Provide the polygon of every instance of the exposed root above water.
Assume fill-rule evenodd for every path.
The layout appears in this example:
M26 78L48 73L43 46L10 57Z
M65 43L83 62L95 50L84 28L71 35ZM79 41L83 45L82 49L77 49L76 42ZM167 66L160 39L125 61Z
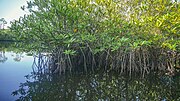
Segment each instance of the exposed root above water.
M152 71L170 71L166 74L170 75L174 73L178 67L180 63L178 62L180 62L179 53L174 52L172 53L167 52L162 50L152 49L142 49L127 51L120 50L115 52L111 52L110 50L105 51L101 53L94 54L88 49L79 49L78 53L76 55L72 55L64 54L64 49L60 48L53 53L49 55L44 55L40 54L36 57L34 58L39 58L34 61L38 70L48 70L49 73L53 73L58 74L66 73L66 71L75 72L92 72L97 69L102 69L108 72L114 70L119 72L120 73L127 73L130 75L133 73L139 73L144 76L144 75L149 73Z

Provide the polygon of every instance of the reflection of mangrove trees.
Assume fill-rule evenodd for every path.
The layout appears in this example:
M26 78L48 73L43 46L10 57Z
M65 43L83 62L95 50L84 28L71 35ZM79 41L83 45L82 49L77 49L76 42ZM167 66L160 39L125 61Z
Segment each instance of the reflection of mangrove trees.
M161 1L161 0L148 1L138 0L121 0L121 2L114 0L104 1L106 0L86 0L86 3L82 0L34 0L33 2L29 1L27 7L23 6L22 9L30 12L30 14L26 15L11 23L11 31L15 36L15 40L20 40L28 45L29 51L40 50L48 50L52 56L51 58L54 66L54 71L61 73L65 68L70 70L76 67L83 67L86 72L90 68L92 71L98 67L102 67L106 70L116 70L122 73L127 71L130 75L134 72L139 72L142 74L148 73L153 70L165 70L174 71L174 67L179 67L180 61L179 57L180 47L180 38L179 33L180 17L179 2L170 0ZM17 45L21 46L22 42Z
M11 42L4 41L6 42L1 42L0 45L0 62L4 62L8 59L5 55L6 52L12 52L12 51L14 52L10 55L15 58L12 59L17 62L21 61L22 57L23 59L23 55L24 51L21 49L19 49L17 48L15 43Z
M23 53L12 53L12 55L10 56L15 57L12 59L16 62L22 61L21 60L23 57ZM6 51L5 53L5 51L0 51L0 62L5 63L3 62L7 61L8 57L5 56Z
M8 59L5 55L5 51L0 51L0 64L2 62L3 63Z
M12 46L10 45L12 44L6 43L1 43L0 41L0 62L4 63L8 58L5 56L5 51Z
M17 62L22 61L20 60L24 57L23 56L22 54L24 53L19 53L21 52L17 53L14 53L16 54L12 56L14 56L13 60Z
M107 73L101 70L96 70L92 73L86 73L82 71L75 70L72 72L67 72L64 74L59 76L51 73L51 68L49 67L51 62L50 54L44 53L34 55L34 62L32 66L33 72L29 75L25 76L27 79L25 83L21 83L18 90L14 91L11 95L18 95L20 101L30 101L28 100L37 101L45 101L43 100L50 101L92 101L105 100L109 101L113 100L122 101L141 101L145 100L154 101L164 100L171 101L176 101L180 100L180 75L174 76L165 76L158 73L152 73L149 75L147 75L143 78L136 74L130 75L132 76L126 75L120 75L116 72L110 71L112 72Z
M28 100L37 101L97 101L101 100L110 101L145 101L143 100L150 101L176 101L180 100L180 96L179 98L180 92L180 79L177 75L177 77L162 76L156 75L147 76L144 78L135 77L131 78L124 76L120 76L115 73L106 73L98 72L91 74L91 73L87 75L81 74L71 74L63 75L59 76L55 75L40 74L34 73L31 75L25 76L29 79L24 83L21 83L20 88L12 93L14 95L18 95L20 101L30 101Z

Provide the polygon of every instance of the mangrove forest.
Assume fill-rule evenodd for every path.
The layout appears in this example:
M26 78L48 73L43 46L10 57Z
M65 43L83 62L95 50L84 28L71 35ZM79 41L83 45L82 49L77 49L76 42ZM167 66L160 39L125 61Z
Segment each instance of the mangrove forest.
M12 21L10 29L14 36L14 40L21 41L17 46L23 46L24 42L28 47L28 51L43 51L49 53L50 62L48 66L52 73L58 73L60 74L66 71L70 71L76 68L81 67L85 72L92 71L98 68L102 68L107 71L115 70L121 73L125 73L131 74L135 72L143 74L143 75L152 71L162 70L165 71L174 72L176 68L180 68L180 25L180 11L179 7L180 5L178 1L164 0L117 0L87 0L86 2L82 0L35 0L26 3L29 5L27 7L23 6L21 10L29 11L30 15L25 15L18 20Z
M71 101L125 101L179 101L180 99L178 95L180 92L179 88L180 74L180 2L177 0L32 0L27 1L27 5L22 5L21 10L28 13L16 20L11 21L9 29L5 29L4 26L7 22L3 18L1 19L0 36L0 63L8 64L12 56L14 60L17 64L24 61L26 61L22 59L26 57L32 61L32 72L28 75L24 76L27 78L26 82L20 84L19 89L12 92L12 95L19 95L18 101ZM17 55L9 55L15 53Z

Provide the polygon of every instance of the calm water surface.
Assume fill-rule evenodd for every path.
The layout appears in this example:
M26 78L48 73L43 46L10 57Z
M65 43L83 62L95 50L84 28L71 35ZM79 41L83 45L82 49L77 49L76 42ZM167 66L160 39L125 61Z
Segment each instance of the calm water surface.
M33 72L32 67L34 60L33 56L27 56L26 53L19 53L17 54L13 52L2 52L1 50L0 55L0 101L12 101L16 100L25 101L180 101L180 76L161 76L157 74L148 75L143 78L138 76L127 77L129 76L122 76L116 73L104 73L103 71L99 71L92 73L88 73L86 74L77 72L69 73L60 76L41 73Z
M13 52L2 52L1 50L0 55L0 101L13 101L19 97L15 97L11 96L12 91L13 91L19 88L19 84L26 81L26 78L24 76L32 72L32 68L31 68L33 60L33 57L31 56L26 56L26 54L25 53L21 53L17 54Z

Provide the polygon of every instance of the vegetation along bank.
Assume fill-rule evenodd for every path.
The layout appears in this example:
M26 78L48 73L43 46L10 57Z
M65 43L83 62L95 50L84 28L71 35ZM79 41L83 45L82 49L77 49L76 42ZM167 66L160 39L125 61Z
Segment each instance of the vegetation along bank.
M21 44L26 43L26 47L29 47L28 51L46 51L51 54L49 56L50 61L48 66L53 73L62 73L67 70L71 71L76 68L80 68L87 72L89 70L93 71L100 67L108 71L115 70L121 73L127 72L127 73L131 74L135 72L143 74L149 73L150 71L161 70L176 71L176 68L180 68L180 4L178 1L166 0L86 0L86 2L83 0L35 0L32 2L27 2L28 6L27 7L23 6L22 9L31 13L11 23L11 32L15 37L16 40L20 40L24 43L17 43L17 46L24 46Z

